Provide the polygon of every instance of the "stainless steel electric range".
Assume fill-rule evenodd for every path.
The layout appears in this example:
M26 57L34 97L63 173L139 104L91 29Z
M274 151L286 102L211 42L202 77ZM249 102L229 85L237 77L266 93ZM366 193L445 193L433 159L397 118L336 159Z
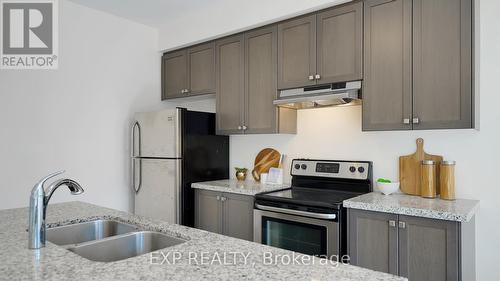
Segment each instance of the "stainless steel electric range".
M372 163L368 161L345 161L325 160L293 159L291 167L291 188L283 190L257 194L254 209L254 241L260 243L306 254L326 257L343 257L347 251L347 221L346 210L341 206L344 200L372 191Z

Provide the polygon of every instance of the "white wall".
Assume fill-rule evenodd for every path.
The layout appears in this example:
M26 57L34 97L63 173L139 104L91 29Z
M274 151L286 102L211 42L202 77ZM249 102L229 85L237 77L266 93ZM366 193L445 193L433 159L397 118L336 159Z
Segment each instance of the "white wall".
M66 169L65 176L75 179L83 185L85 192L78 196L71 196L67 190L56 191L50 202L80 200L121 210L131 210L133 200L129 180L129 130L134 112L155 110L178 105L204 111L214 111L214 100L200 101L189 99L174 103L160 102L160 53L158 49L158 30L118 17L81 6L68 1L59 1L60 44L59 69L54 71L42 70L0 70L0 180L0 209L28 206L30 190L37 180L54 171Z
M65 1L60 1L60 40L59 69L54 71L42 70L0 70L0 118L2 124L0 131L0 209L27 206L30 191L36 181L51 172L63 169L67 170L65 175L75 179L83 185L85 193L77 197L69 195L68 190L59 190L50 201L81 200L123 210L129 210L128 165L128 128L133 111L146 109L158 103L160 90L159 77L160 55L157 51L158 34L157 30Z
M86 191L77 198L62 190L55 193L50 202L81 200L121 210L131 210L133 197L129 187L129 129L133 114L137 111L148 111L177 106L206 111L214 111L214 100L187 99L173 103L160 102L160 53L158 49L158 30L118 17L81 6L68 1L59 1L60 44L59 69L54 71L44 70L0 70L0 119L2 123L0 131L0 209L27 206L30 191L36 181L49 173L63 169L67 171L65 176L78 180Z
M205 41L209 39L217 38L237 32L255 27L260 26L286 18L342 3L351 1L349 0L253 0L250 1L218 0L216 1L208 1L204 3L194 3L198 9L194 8L187 11L183 10L178 12L177 16L171 16L167 24L160 27L160 37L159 44L160 50L166 50Z
M498 202L500 195L500 185L498 181L498 159L500 159L500 119L498 85L500 58L498 51L500 47L498 28L500 21L496 13L500 8L500 1L484 0L476 3L480 36L480 41L476 42L479 56L477 73L481 73L477 91L480 96L479 112L481 130L455 130L396 132L361 132L361 107L327 108L298 111L298 135L273 135L231 136L230 160L231 167L240 166L252 168L254 157L261 148L273 147L288 155L285 165L288 172L290 160L295 157L368 160L373 161L375 177L398 178L398 156L414 152L416 138L423 137L425 141L425 148L427 152L441 155L457 161L456 173L458 197L482 200L477 220L477 280L496 280L497 273L493 265L497 252L500 248L500 227L498 220L500 209ZM268 9L262 9L269 1L265 4L248 1L244 3L238 2L240 10L228 3L227 7L216 6L209 10L191 11L186 17L174 19L170 26L160 30L160 49L167 49L205 38L215 38L232 30L245 29L246 26L255 26L272 18L295 13L299 10L311 8L317 5L327 5L334 1L296 1L287 5L279 1ZM204 24L200 26L198 21L192 22L192 15L199 15ZM182 34L175 33L180 27Z

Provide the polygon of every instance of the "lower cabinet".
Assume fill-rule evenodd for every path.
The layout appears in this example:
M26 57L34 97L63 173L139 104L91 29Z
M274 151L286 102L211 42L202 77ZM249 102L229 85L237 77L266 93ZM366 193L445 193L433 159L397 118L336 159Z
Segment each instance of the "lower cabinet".
M200 229L250 241L253 241L253 215L254 197L251 196L196 189L195 194L195 227Z
M201 190L195 190L195 227L201 229L206 230L211 232L220 233L222 232L222 212L221 193L219 193Z
M375 212L349 209L349 252L351 259L351 264L363 267L406 277L411 281L430 281L475 280L474 231L474 220L465 223Z
M398 275L398 257L397 238L398 232L395 226L397 219L397 215L373 212L367 212L349 209L349 253L351 260L351 264L379 271Z

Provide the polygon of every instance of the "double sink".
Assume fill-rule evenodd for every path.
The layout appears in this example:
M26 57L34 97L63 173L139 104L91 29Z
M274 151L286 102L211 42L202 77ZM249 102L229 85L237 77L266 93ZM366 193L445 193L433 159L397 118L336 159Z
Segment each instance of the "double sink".
M89 260L101 262L109 262L122 260L180 244L186 242L185 240L167 235L159 232L145 231L134 225L124 223L112 220L96 220L87 222L68 225L50 228L46 230L46 236L47 240L55 244L63 247Z

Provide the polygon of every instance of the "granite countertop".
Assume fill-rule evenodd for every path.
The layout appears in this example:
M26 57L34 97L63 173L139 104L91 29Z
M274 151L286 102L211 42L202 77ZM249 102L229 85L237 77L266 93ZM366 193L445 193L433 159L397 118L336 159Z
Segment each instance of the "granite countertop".
M366 194L343 201L343 206L349 208L398 214L405 215L461 222L468 222L475 214L479 206L479 200L460 199L454 200L430 199L404 194L399 194L384 195L378 192L374 192Z
M201 189L231 193L241 194L248 195L254 195L258 193L279 190L291 187L287 184L261 184L261 183L249 180L245 181L239 181L235 179L227 179L223 180L212 181L193 183L191 186L196 189Z
M311 258L307 264L303 260L298 264L279 262L266 263L264 257L272 255L271 261L278 257L289 256L293 258L292 252L179 225L171 224L156 220L148 219L82 202L71 202L48 205L47 222L49 227L104 218L135 224L145 230L159 231L174 236L186 239L185 243L151 253L119 261L107 263L90 261L47 241L46 247L39 250L28 250L27 245L27 232L28 208L0 210L0 280L209 280L340 280L344 281L355 280L375 281L390 280L408 280L404 278L344 264L321 264L325 260L299 254L295 256ZM174 263L172 258L168 259L170 264L163 262L163 256L173 255L180 254L180 258ZM242 253L248 256L245 263L242 256L232 259L230 253ZM206 262L201 257L206 254L209 258ZM228 257L226 260L221 260L225 252ZM220 260L214 259L217 254ZM212 264L208 261L216 260Z

